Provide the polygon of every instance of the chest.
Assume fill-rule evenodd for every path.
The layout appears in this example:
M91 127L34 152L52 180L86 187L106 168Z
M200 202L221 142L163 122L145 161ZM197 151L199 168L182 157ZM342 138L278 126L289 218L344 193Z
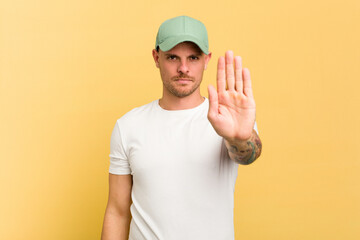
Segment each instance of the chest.
M199 168L203 171L215 171L219 164L223 146L223 141L221 137L217 135L210 123L205 119L197 119L189 121L184 121L178 120L159 122L149 122L143 126L140 126L136 129L128 147L129 161L132 172L135 178L138 175L145 176L148 174L156 174L160 172L165 172L175 174L179 174L179 172L187 173Z

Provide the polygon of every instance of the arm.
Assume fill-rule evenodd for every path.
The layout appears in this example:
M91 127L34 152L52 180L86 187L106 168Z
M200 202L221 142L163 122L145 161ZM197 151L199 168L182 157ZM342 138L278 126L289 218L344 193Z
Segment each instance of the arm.
M132 175L119 175L109 174L109 197L106 210L104 219L101 240L127 240L129 235L129 231L131 216L130 210L131 200L132 179Z
M260 139L258 135L254 129L251 136L248 140L226 140L225 138L225 144L228 150L230 158L237 163L245 165L251 164L253 162L260 156L262 148L262 144Z

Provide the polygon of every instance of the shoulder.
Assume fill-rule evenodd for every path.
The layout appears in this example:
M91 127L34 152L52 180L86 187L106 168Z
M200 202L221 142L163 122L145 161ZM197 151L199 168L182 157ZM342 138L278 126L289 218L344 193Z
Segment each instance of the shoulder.
M158 100L155 100L147 104L134 108L128 112L118 119L117 118L117 123L122 125L124 124L128 125L142 120L153 111L154 111Z

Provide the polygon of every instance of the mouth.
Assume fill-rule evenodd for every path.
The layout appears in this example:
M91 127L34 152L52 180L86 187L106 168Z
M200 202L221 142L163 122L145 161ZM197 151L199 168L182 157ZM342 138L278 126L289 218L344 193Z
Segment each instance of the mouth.
M193 81L192 78L186 77L177 77L179 78L174 78L175 81Z
M176 79L175 80L175 81L181 84L186 84L190 82L192 82L192 80L188 78L178 78Z

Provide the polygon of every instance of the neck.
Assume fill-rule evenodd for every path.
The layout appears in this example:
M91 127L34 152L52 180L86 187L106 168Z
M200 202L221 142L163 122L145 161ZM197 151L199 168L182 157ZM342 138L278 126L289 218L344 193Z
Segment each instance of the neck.
M162 98L159 101L159 103L160 107L166 110L182 110L194 108L200 105L204 101L204 97L201 96L199 91L197 91L192 94L186 97L180 98L173 95L169 95L164 93Z

